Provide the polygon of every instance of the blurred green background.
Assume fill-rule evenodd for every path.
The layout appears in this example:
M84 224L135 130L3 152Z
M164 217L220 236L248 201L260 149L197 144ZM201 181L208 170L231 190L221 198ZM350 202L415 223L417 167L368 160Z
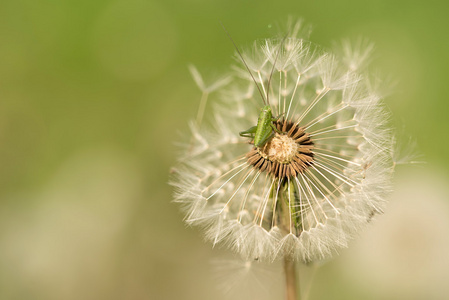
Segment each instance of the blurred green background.
M309 299L447 299L449 288L445 281L449 275L448 129L449 31L448 4L443 1L358 1L354 0L332 1L227 1L65 0L2 0L0 7L0 299L225 299L215 288L211 260L225 253L203 242L198 230L184 227L177 205L171 203L171 189L167 184L169 171L176 157L175 141L196 113L201 96L188 71L187 64L194 63L207 79L229 71L234 49L218 22L223 23L239 45L246 46L256 40L277 34L276 25L290 15L300 17L313 26L311 41L327 47L344 38L367 37L376 44L375 66L398 83L388 100L396 125L415 137L428 164L398 170L396 191L386 214L337 258L321 267L315 277Z

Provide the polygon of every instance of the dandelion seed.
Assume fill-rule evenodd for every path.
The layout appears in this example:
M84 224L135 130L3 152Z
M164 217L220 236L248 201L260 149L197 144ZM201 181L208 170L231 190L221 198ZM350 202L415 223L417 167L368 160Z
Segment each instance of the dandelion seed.
M291 34L282 39L267 39L241 55L247 64L232 68L237 71L233 79L211 85L215 89L207 91L212 109L205 113L205 121L198 120L191 124L191 135L186 138L171 184L175 187L175 201L182 203L187 223L203 227L206 238L214 244L226 245L247 259L272 260L285 257L290 260L309 261L328 258L341 248L370 220L373 214L382 212L391 186L394 138L388 124L388 116L379 96L366 74L360 73L358 66L366 62L373 45L362 43L353 50L345 44L344 58L324 51L299 36L299 23L292 26ZM264 142L256 146L251 138L239 136L239 132L256 124L264 101L276 116L270 123L274 128ZM191 68L196 81L204 91L203 82L197 70ZM362 49L365 44L370 47Z

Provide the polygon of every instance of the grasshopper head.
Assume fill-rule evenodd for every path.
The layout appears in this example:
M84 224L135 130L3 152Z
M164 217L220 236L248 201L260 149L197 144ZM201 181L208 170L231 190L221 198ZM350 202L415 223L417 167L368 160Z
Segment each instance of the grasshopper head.
M272 112L270 106L266 105L261 108L261 112L268 113L272 114L270 113Z

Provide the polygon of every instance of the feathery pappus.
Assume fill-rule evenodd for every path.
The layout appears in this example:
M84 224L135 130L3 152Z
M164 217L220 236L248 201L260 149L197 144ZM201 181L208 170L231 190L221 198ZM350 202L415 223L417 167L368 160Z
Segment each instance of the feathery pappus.
M187 224L203 227L206 238L214 244L226 245L247 259L273 260L279 258L307 261L327 258L340 249L376 214L382 212L391 188L391 181L394 169L393 156L394 137L388 122L389 114L381 100L381 96L363 68L372 49L370 43L356 48L345 42L340 52L326 51L308 41L302 23L292 24L285 38L270 38L257 43L248 51L238 52L239 65L233 67L233 76L227 76L207 87L196 68L190 67L193 77L203 93L198 120L190 122L190 132L181 147L171 183L175 188L175 201L181 204ZM262 122L263 109L270 109L263 116L267 116Z

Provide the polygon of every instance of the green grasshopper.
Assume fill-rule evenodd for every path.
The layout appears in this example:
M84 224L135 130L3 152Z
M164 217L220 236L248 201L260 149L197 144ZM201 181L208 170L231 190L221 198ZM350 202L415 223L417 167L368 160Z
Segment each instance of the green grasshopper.
M258 119L257 125L253 126L246 130L238 133L240 136L245 137L253 138L254 145L257 147L260 147L266 144L274 135L274 131L282 135L282 132L277 129L273 123L275 121L279 119L280 115L277 117L273 117L272 112L269 101L269 91L271 79L273 74L276 63L280 50L277 53L270 74L267 85L266 100L261 90L248 66L245 61L240 51L232 38L224 26L221 24L224 30L230 39L234 46L236 50L246 68L257 87L262 98L264 105L261 109ZM281 48L287 36L287 34L283 39L281 43Z
M266 143L274 136L273 130L282 135L282 132L277 129L273 122L279 119L280 116L273 118L271 109L269 105L265 105L261 110L260 115L259 113L258 121L257 125L239 133L240 136L253 138L254 146L259 147L263 146Z

